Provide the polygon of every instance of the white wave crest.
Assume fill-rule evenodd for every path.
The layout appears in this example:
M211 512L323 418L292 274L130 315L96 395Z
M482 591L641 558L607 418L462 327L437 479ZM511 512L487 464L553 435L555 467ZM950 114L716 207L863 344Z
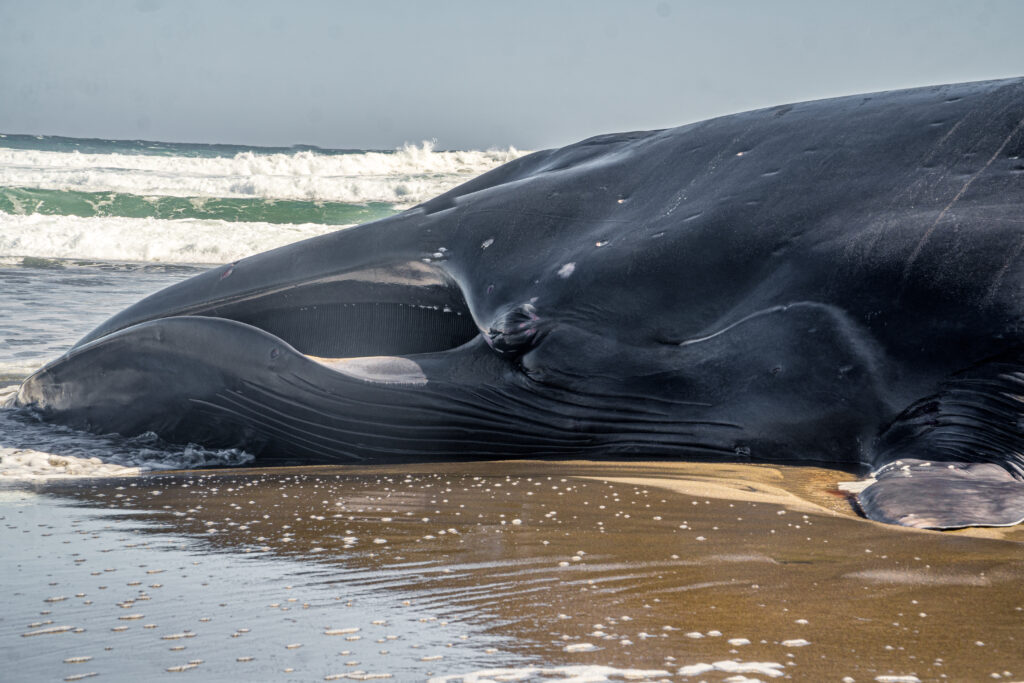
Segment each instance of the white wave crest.
M126 261L192 264L216 264L228 262L307 238L331 232L347 226L312 224L276 224L256 222L233 222L210 219L168 219L113 217L103 218L84 218L75 216L17 215L0 212L0 257L31 257L53 259L85 259L122 262Z
M430 141L417 146L408 144L392 153L376 152L330 155L309 151L269 154L243 152L231 157L196 157L117 154L91 154L0 148L0 186L34 188L65 191L104 192L108 191L144 195L282 199L355 203L380 202L409 206L429 199L473 177L526 153L515 149L482 151L435 151Z

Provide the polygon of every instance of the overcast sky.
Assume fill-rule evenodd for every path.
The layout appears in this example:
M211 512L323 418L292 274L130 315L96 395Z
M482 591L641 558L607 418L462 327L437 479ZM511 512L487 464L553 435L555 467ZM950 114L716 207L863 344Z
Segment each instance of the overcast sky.
M791 101L930 84L1024 75L1024 3L1016 0L741 1L583 0L407 0L280 0L0 0L0 132L265 145L313 144L328 147L385 149L433 138L441 149L518 146L529 150L565 144L597 133L673 126L717 115Z

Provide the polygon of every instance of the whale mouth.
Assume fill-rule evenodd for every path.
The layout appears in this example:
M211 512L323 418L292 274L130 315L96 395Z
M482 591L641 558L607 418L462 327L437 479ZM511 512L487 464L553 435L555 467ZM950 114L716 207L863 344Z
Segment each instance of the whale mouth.
M325 358L342 358L413 355L443 351L458 347L480 334L459 287L436 271L419 263L408 263L386 268L347 273L343 276L311 281L268 292L251 293L187 312L192 315L224 318L256 327L284 341L304 355Z
M77 347L137 324L170 317L193 316L220 318L253 326L281 340L300 353L318 360L418 355L455 349L480 335L460 287L445 272L426 264L414 261L300 279L268 286L228 291L219 296L208 297L209 288L201 285L188 292L180 285L157 294L116 316L78 343ZM221 291L235 272L233 265L212 271ZM175 294L174 301L158 301L169 292Z

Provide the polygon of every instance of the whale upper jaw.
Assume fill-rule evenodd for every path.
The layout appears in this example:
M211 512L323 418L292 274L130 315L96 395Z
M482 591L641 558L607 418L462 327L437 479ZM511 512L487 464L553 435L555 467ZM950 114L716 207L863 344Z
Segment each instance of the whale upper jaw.
M328 358L417 354L456 348L480 333L459 285L446 271L423 260L415 248L393 243L393 249L366 257L367 229L385 231L386 225L364 226L297 243L219 267L155 293L107 320L77 343L76 348L138 324L171 317L196 316L226 319L251 325L283 340L301 353ZM415 241L415 236L406 235L406 242Z

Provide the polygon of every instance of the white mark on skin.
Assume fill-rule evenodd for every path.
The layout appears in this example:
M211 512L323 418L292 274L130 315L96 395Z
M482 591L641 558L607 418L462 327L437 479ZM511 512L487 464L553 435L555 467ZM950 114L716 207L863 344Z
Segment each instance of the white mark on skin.
M997 272L982 301L982 306L986 306L991 305L994 301L1004 278L1011 265L1015 263L1024 249L1024 238L1020 238L1015 247L1007 252L1007 258L1003 265Z
M572 275L575 269L575 262L571 262L564 265L559 269L557 274L560 278L565 279Z
M940 140L936 143L931 152L922 160L922 164L926 164L930 162L935 153L939 150L969 116L968 114L954 124Z
M790 305L799 305L803 302L796 302L795 304L774 306L752 313L729 325L704 337L689 339L680 342L678 346L687 346L692 344L704 342L725 333L738 326L754 318L769 314L784 312L788 310Z
M481 243L481 249L485 249L492 245L494 241L493 237L488 239Z

